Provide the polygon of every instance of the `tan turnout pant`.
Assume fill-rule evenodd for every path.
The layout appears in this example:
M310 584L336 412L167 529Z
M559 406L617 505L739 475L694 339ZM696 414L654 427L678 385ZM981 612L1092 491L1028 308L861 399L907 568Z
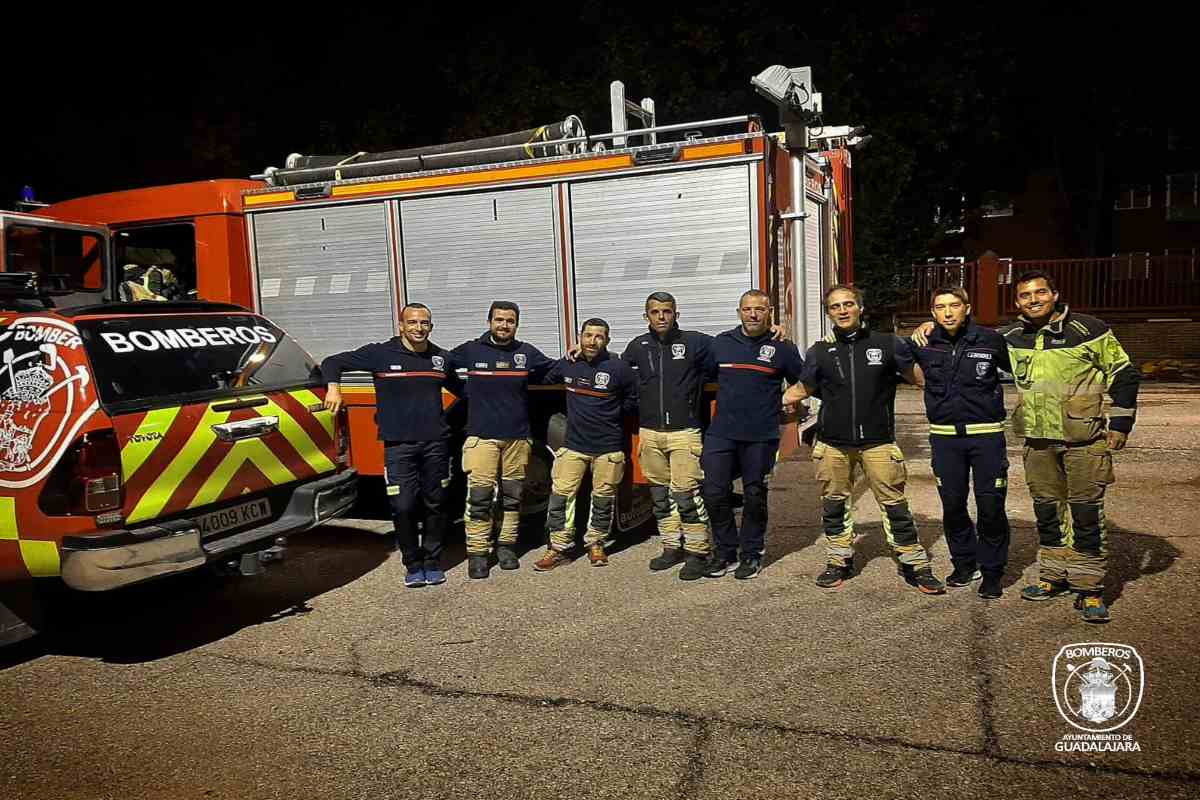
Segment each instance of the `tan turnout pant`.
M563 447L556 451L552 474L552 490L547 515L547 526L550 548L563 553L574 546L576 493L590 468L592 473L591 511L585 538L586 545L603 542L610 532L614 516L617 491L623 477L626 458L624 453L619 451L598 455L588 455Z
M700 463L702 448L702 433L696 428L674 431L658 431L641 427L639 434L638 457L642 472L649 482L657 525L664 548L682 548L689 552L705 555L711 550L711 539L708 527L708 518L701 492L704 475Z
M852 494L857 471L860 467L883 513L883 526L887 541L901 564L916 569L929 566L929 555L917 537L917 531L905 494L907 467L902 451L893 443L863 448L834 446L817 441L812 454L816 469L816 477L821 487L823 526L826 538L827 563L843 566L849 565L853 555L854 528Z
M502 544L515 544L517 541L523 485L531 451L531 442L526 439L483 439L470 435L464 443L462 467L468 478L467 505L464 524L467 541L467 553L474 555L487 555L491 550L492 512L497 482L500 486L503 514L498 541Z

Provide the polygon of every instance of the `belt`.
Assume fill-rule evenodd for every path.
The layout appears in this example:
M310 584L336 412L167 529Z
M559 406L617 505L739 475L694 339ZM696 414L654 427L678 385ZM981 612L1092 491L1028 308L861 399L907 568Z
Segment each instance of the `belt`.
M989 423L977 423L950 425L938 424L929 424L929 431L930 435L945 435L950 436L977 435L997 433L1004 433L1004 422L991 422Z

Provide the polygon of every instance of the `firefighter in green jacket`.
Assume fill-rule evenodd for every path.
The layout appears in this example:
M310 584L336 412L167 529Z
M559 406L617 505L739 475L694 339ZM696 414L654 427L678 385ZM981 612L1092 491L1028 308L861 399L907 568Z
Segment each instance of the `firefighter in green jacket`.
M1053 278L1043 271L1022 273L1015 284L1019 320L1001 329L1007 343L1020 400L1012 415L1014 432L1025 437L1024 466L1040 540L1038 582L1023 589L1022 598L1041 602L1072 591L1077 594L1075 605L1086 622L1106 622L1110 615L1102 597L1108 546L1103 501L1106 487L1114 481L1112 453L1123 448L1134 423L1140 375L1108 326L1099 319L1070 311L1060 300ZM1106 416L1101 407L1106 390L1112 401Z

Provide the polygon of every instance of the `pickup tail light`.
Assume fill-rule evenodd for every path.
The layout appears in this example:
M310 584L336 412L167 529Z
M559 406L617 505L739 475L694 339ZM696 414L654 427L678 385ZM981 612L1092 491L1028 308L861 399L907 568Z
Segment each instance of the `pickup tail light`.
M123 502L120 453L113 430L100 430L82 435L67 452L49 477L39 499L39 504L45 513L53 515L93 515L120 509Z

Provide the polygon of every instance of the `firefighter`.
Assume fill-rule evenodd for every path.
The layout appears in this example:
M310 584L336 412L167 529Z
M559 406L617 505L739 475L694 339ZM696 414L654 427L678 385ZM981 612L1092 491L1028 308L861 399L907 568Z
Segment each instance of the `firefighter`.
M462 389L449 354L428 340L434 325L429 307L413 302L402 309L402 334L386 342L367 344L355 350L329 356L321 363L321 374L328 387L324 407L336 414L343 405L339 382L344 370L362 370L372 372L377 400L376 420L384 448L386 490L393 517L398 544L406 570L405 585L412 588L446 582L440 560L446 526L446 488L449 482L449 431L442 404L442 388L461 395ZM419 536L413 517L419 502L425 507L424 535Z
M973 322L968 293L959 286L937 288L931 296L931 312L935 322L924 346L914 347L914 355L924 378L924 399L929 425L932 465L942 503L944 529L954 571L944 581L948 587L962 587L982 578L978 594L983 599L998 599L1002 596L1001 581L1006 565L1011 531L1005 508L1007 489L1007 447L1004 432L1005 406L998 370L1011 371L1006 343L1000 334ZM978 525L973 524L968 512L968 489L973 472Z
M704 439L701 463L704 474L703 495L713 529L714 549L704 567L704 575L720 578L736 562L735 579L754 579L761 570L768 516L767 481L778 453L780 434L780 397L785 379L792 383L800 378L803 362L794 343L772 339L770 296L759 290L749 290L740 297L738 311L741 325L714 338L705 359L706 373L717 376L718 387L716 415ZM732 482L739 472L742 478L744 500L741 531L736 526L732 505Z
M497 564L504 570L520 568L516 548L524 481L531 448L527 387L531 383L540 383L554 362L532 345L515 339L521 313L518 304L508 301L494 301L488 310L488 331L475 340L465 342L453 350L456 366L467 370L468 420L461 467L468 475L468 493L465 524L469 578L482 579L489 577L493 504L498 476L503 513L496 548Z
M910 348L893 335L871 331L863 319L863 293L853 286L838 284L825 291L824 304L835 329L826 339L809 347L802 382L784 393L785 409L807 396L820 397L819 432L812 453L822 494L822 515L826 541L826 568L815 581L820 588L836 588L852 575L854 527L851 501L856 471L860 466L882 511L885 535L898 560L900 574L910 585L927 594L944 594L944 586L932 573L929 554L921 544L905 492L907 469L903 454L894 439L894 394L902 371L914 384L921 380L914 369Z
M563 383L566 389L568 425L565 446L556 451L552 475L552 492L547 513L548 546L544 556L533 565L536 571L549 571L569 561L575 535L574 522L575 496L589 468L593 477L589 522L584 539L592 566L603 566L609 563L603 544L611 529L615 508L617 491L623 477L625 465L623 414L635 412L638 406L638 380L632 368L608 352L609 326L603 319L593 318L584 322L580 330L581 357L577 360L561 359L546 377L547 383Z
M1075 591L1075 607L1087 622L1105 622L1111 617L1101 595L1107 564L1107 533L1103 504L1106 487L1114 481L1112 453L1123 449L1134 424L1140 375L1108 326L1099 319L1072 311L1061 302L1052 276L1037 269L1020 275L1015 286L1019 320L1000 330L1008 345L1020 401L1013 413L1014 430L1025 436L1024 466L1039 531L1040 581L1021 590L1023 599L1041 601ZM1101 405L1106 388L1112 400L1106 419Z
M663 552L648 563L651 570L665 570L684 561L679 577L687 581L704 577L704 564L711 549L707 517L701 491L703 476L700 460L703 445L700 418L704 373L704 363L712 338L706 334L679 329L676 299L667 292L654 292L646 299L644 315L649 331L630 340L621 357L635 370L639 380L639 429L638 460L642 471L648 481Z

